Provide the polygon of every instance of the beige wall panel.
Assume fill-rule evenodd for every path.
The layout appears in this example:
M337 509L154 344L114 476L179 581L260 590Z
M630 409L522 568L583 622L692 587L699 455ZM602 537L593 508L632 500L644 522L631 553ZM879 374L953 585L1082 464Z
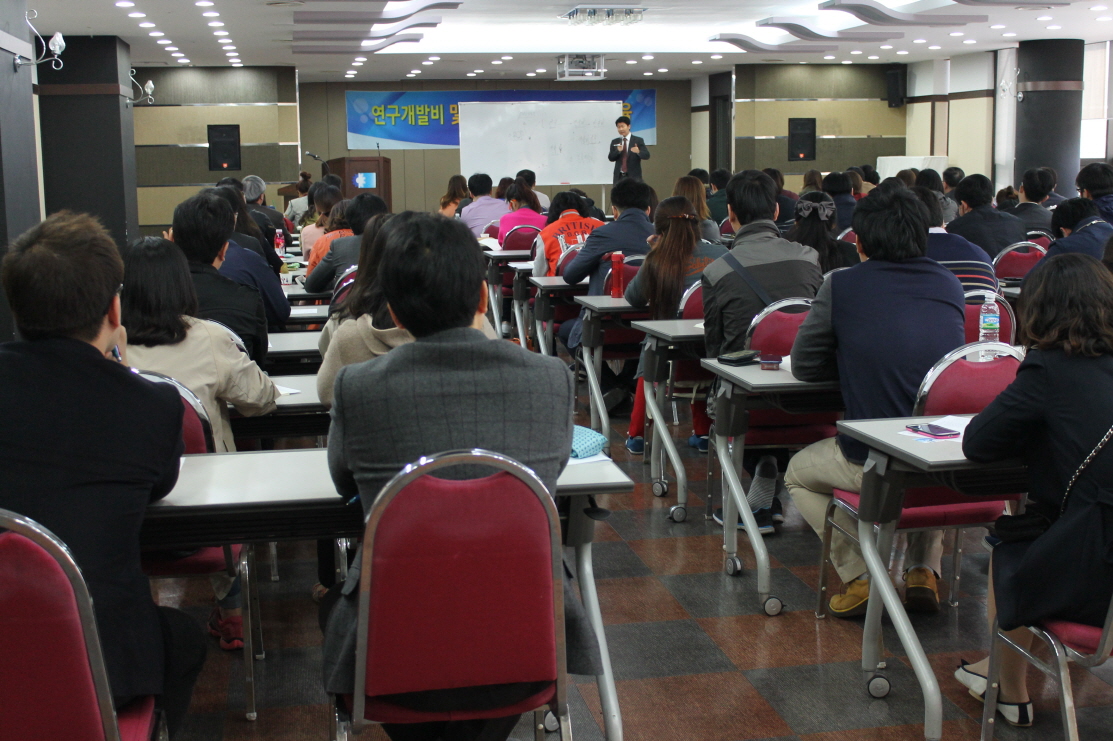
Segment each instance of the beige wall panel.
M141 226L150 225L167 226L171 224L174 209L181 202L197 194L201 188L190 186L166 186L164 187L141 187L137 188L139 222ZM268 184L266 191L266 203L284 211L285 199L277 192L283 185L277 184Z
M207 126L211 124L239 124L241 144L288 142L297 140L297 108L293 106L226 106L134 107L135 133L135 145L178 144L207 144Z
M735 103L735 137L748 137L756 135L755 110L756 103Z
M402 208L395 202L394 207L395 211L406 210L426 211L428 207L425 202L425 158L426 152L422 150L403 150L402 157L393 159L393 172L403 168L406 174L405 188L402 192L403 196ZM398 193L398 187L393 190Z
M934 148L931 154L939 156L947 156L948 152L949 130L949 108L950 104L947 100L935 103L935 113Z
M774 101L753 103L754 111L754 129L752 136L787 136L787 119L792 118L815 118L817 136L906 136L905 108L889 108L885 101L877 100L862 101L848 100L830 101ZM736 132L737 136L750 135Z
M928 156L931 152L932 103L915 103L907 105L906 122L906 150L912 156Z
M963 169L968 175L977 173L984 174L991 173L993 149L993 120L994 102L992 98L976 98L961 100L951 100L949 106L949 139L948 150L949 164Z
M691 112L691 168L701 168L710 170L709 115L709 111Z
M409 206L414 209L432 211L438 209L440 197L446 192L449 178L454 175L460 174L460 163L459 150L424 150L424 197L421 206ZM467 177L472 173L468 173L463 176Z

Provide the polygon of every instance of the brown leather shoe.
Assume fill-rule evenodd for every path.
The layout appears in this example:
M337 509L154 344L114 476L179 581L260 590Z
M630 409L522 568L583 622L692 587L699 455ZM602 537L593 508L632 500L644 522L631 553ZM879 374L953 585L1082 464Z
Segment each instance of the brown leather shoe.
M930 568L918 567L909 570L905 575L905 603L907 610L922 613L934 613L939 611L939 603L937 581L935 574Z
M868 602L870 589L870 583L868 579L856 579L844 585L844 593L833 596L829 602L829 610L834 616L842 618L855 617L865 614Z

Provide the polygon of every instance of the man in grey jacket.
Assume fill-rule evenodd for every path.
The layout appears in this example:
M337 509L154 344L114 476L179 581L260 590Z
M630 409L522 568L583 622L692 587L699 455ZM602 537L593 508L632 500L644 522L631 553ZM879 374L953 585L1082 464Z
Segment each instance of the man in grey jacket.
M474 237L462 222L421 213L393 232L386 241L379 271L388 308L398 327L407 329L417 339L371 361L342 368L336 377L329 443L329 466L339 494L346 499L358 495L367 513L381 488L403 467L423 456L451 450L480 448L508 455L532 469L552 493L571 451L573 388L572 376L559 360L531 353L510 343L489 340L479 330L487 309L484 262ZM323 650L325 689L340 694L353 692L359 581L358 557L343 587L322 602L335 604L328 619ZM598 643L579 601L570 593L566 579L565 596L568 672L594 674L599 670ZM516 716L468 722L468 729L430 729L452 738L505 739L518 721ZM474 687L417 694L413 709L434 711L469 705L479 692ZM537 691L532 685L516 684L482 688L482 697L497 706L520 701ZM417 738L422 729L387 725L383 728L393 737Z

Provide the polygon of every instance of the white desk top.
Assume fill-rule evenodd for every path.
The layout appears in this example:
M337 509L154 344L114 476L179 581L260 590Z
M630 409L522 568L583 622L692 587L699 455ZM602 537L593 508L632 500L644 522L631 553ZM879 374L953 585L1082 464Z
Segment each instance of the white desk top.
M529 261L523 262L512 262L508 263L508 267L518 273L532 273L533 267L533 262Z
M300 331L294 332L273 333L269 334L269 341L268 358L288 354L319 354L318 347L322 331Z
M272 379L277 386L298 389L301 393L288 395L284 394L276 400L278 409L276 413L281 413L285 411L292 411L297 407L322 407L317 390L316 375L289 375L285 376L277 376Z
M484 251L485 256L496 262L504 263L515 261L528 260L530 256L530 250L516 250L488 249Z
M331 298L331 290L313 293L306 290L303 284L297 283L295 284L282 284L282 289L287 298L291 300L297 300L325 298L327 299Z
M926 417L894 418L870 420L838 421L839 432L847 435L918 470L927 471L954 470L982 466L969 460L962 454L961 438L937 440L920 436L903 435L908 424L936 422L940 416Z
M696 341L704 339L704 319L681 319L679 320L641 320L631 322L631 327L642 331L649 335L671 343Z
M589 282L589 278L585 278L577 284L568 284L562 276L551 276L537 277L531 276L529 279L530 283L548 293L553 293L563 291L569 291L586 287Z
M339 499L327 467L327 449L310 449L211 454L184 456L177 484L171 493L151 507L217 507L252 503L264 506L276 503ZM558 495L631 491L635 485L612 461L567 466L558 480Z
M325 323L328 319L329 305L324 305L302 306L295 306L291 307L291 314L285 323Z
M700 364L709 371L749 393L790 392L803 392L835 389L839 388L839 381L816 383L801 381L795 378L790 371L791 361L790 357L785 357L779 370L762 370L759 363L736 367L724 365L716 359L703 359Z
M644 312L646 309L638 309L629 304L625 298L613 298L610 296L593 295L591 296L576 296L575 301L580 304L591 310L599 313L610 314Z
M1014 300L1018 299L1021 294L1021 286L1001 286L1001 294L1005 296L1007 299Z

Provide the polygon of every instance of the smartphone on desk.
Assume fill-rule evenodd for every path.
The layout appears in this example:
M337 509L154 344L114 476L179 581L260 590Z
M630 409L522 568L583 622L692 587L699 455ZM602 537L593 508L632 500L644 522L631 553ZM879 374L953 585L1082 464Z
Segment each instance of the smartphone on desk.
M719 362L728 366L737 367L751 364L757 361L760 353L755 350L744 350L723 354L718 357Z
M910 424L906 426L908 430L930 437L938 439L945 439L958 437L961 433L958 431L935 424Z

